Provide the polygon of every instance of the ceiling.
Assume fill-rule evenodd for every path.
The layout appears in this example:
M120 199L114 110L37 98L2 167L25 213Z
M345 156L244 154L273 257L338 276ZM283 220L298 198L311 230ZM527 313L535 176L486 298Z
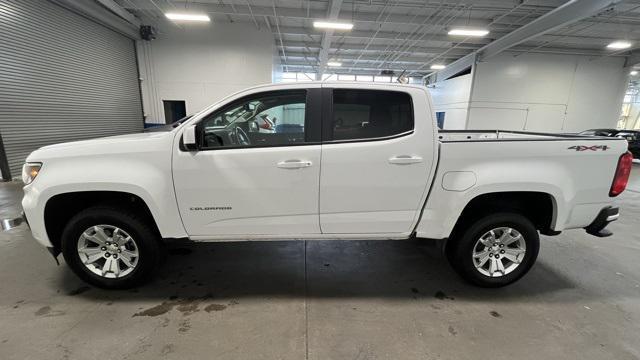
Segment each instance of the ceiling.
M383 70L406 71L414 76L430 74L432 64L446 65L519 28L564 4L566 0L443 0L439 1L419 0L333 0L319 1L299 0L205 0L187 1L165 0L115 0L118 4L148 23L157 27L161 31L168 26L176 26L164 17L165 12L207 12L214 22L241 22L272 33L285 71L364 74L377 75ZM618 1L615 6L607 7L595 15L535 37L509 49L513 53L553 53L598 56L628 56L640 47L640 0ZM446 35L453 26L487 27L491 32L484 38L463 38ZM354 23L354 28L349 31L325 31L313 28L313 20L333 19ZM634 45L629 49L614 51L606 49L606 45L615 40L627 40ZM343 62L341 68L326 68L327 61Z

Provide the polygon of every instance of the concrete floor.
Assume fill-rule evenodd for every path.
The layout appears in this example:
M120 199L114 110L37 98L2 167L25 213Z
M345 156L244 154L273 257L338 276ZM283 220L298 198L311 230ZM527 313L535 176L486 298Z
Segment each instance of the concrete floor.
M0 234L0 359L197 359L488 359L640 359L640 165L635 165L631 188L617 200L623 212L619 221L610 226L616 235L601 240L576 230L543 239L539 260L529 275L510 287L496 290L480 289L466 285L451 270L435 248L419 241L332 241L192 244L172 247L168 261L154 282L138 289L126 291L106 291L90 287L79 281L64 264L57 268L48 253L35 242L24 228ZM19 209L20 184L0 184L0 218L13 214Z

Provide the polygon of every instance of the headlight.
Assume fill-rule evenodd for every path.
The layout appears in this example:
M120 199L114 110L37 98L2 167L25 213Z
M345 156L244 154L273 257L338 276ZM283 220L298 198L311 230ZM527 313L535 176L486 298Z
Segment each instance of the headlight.
M39 173L42 166L42 164L40 163L26 163L23 167L22 175L22 179L25 185L27 185L31 183L36 178Z

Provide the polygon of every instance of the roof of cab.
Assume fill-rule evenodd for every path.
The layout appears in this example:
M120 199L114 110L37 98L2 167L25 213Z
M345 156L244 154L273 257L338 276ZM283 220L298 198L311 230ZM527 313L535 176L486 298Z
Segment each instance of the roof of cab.
M316 86L321 85L339 88L344 87L361 86L366 87L370 86L396 88L413 88L427 90L426 86L415 84L387 83L375 82L327 81L302 81L300 82L274 83L257 85L243 90L244 91L263 88L299 88L310 85Z

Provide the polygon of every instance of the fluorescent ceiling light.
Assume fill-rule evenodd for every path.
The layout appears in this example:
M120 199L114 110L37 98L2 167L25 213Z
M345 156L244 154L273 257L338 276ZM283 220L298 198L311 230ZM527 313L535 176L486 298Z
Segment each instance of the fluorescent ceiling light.
M473 29L453 28L455 29L451 29L448 33L449 35L460 36L481 37L485 36L489 34L489 31L485 29Z
M625 49L631 47L632 44L630 42L624 41L616 41L607 45L607 48L612 49Z
M342 63L341 62L329 61L331 62L327 62L327 66L334 67L338 67L342 66Z
M350 23L344 23L325 21L314 21L313 26L316 28L336 29L339 30L350 30L352 29L354 25Z
M440 64L434 64L433 66L432 64L430 68L433 70L440 70L445 68L447 66Z
M190 14L170 13L166 13L165 16L169 19L173 20L186 21L194 21L209 22L210 20L209 16L204 14Z
M634 70L630 72L630 75L634 76L638 75L638 71Z

